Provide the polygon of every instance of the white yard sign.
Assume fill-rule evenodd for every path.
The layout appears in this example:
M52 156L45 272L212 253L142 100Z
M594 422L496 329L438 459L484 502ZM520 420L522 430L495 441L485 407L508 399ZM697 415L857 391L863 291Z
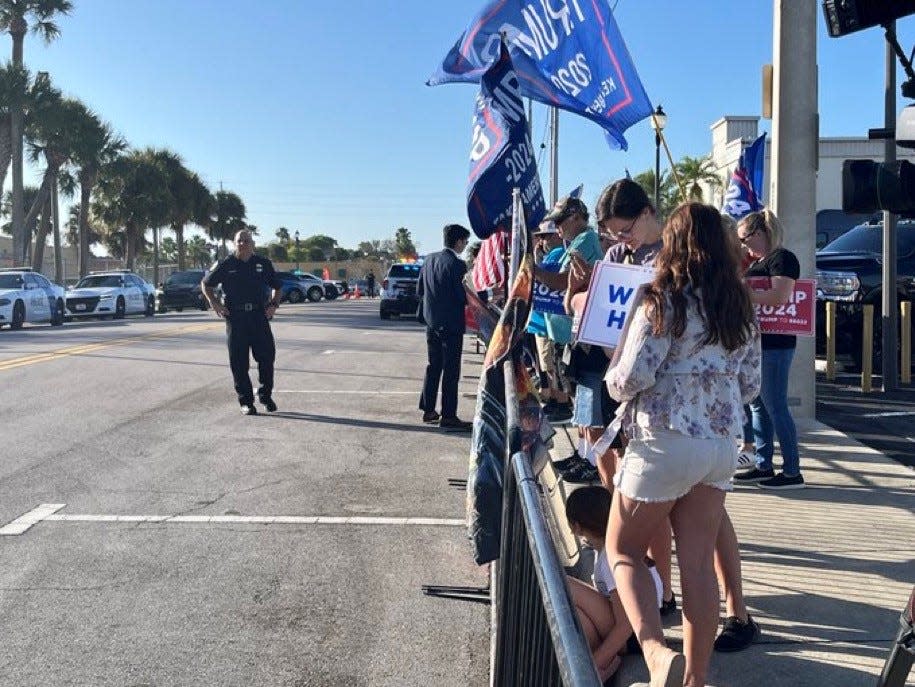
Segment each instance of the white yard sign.
M596 263L589 288L588 295L578 332L578 342L616 348L625 324L636 302L637 292L641 286L650 282L655 277L655 270L651 267L631 265L602 261Z

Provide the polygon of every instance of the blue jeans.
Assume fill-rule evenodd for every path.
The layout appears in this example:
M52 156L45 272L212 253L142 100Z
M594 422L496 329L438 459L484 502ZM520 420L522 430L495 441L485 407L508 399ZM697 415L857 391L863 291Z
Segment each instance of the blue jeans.
M752 418L756 449L758 457L757 468L764 470L773 470L774 437L777 435L783 458L783 470L786 476L792 477L800 475L799 453L796 428L788 406L788 378L795 349L766 349L762 350L761 385L760 395L751 402Z

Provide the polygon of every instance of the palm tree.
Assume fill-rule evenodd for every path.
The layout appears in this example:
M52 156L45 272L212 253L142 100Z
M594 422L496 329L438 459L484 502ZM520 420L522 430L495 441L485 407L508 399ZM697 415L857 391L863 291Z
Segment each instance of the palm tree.
M686 188L688 200L704 201L702 186L704 184L714 189L720 186L721 182L716 172L710 156L695 158L685 155L675 166L682 182Z
M204 268L208 267L213 259L209 248L205 240L202 236L194 235L187 243L188 258L190 259L191 264L197 267Z
M23 65L23 54L24 38L29 26L29 21L33 21L32 32L42 36L48 44L61 33L53 20L56 14L65 15L71 11L72 3L68 0L0 0L0 31L7 32L12 36L12 62L14 67L22 69ZM10 115L12 171L12 219L14 243L14 257L21 255L26 236L23 230L24 211L23 198L23 134L24 130L23 109L21 102L12 101ZM19 240L17 253L17 235Z
M211 209L213 202L211 193L197 174L187 169L178 155L169 151L159 151L158 158L169 179L169 190L171 197L169 212L169 223L176 236L178 269L184 271L186 262L184 231L187 224L192 222L206 226L211 222Z
M5 234L12 235L12 224L9 220L11 216L12 200L12 191L7 191L0 206L0 217L7 219L0 227L0 231ZM25 204L30 206L38 196L39 191L38 187L29 186L25 186L23 195ZM27 236L30 238L26 245L31 246L31 239L38 233L38 224L37 219L28 228Z
M287 246L290 241L290 237L289 230L285 227L281 227L276 230L275 234L279 240L282 245Z
M97 184L98 191L92 205L93 213L105 228L106 243L112 252L124 254L128 269L133 269L136 256L145 244L145 231L149 228L160 227L167 223L170 200L168 189L168 178L157 157L158 150L146 149L141 151L134 150L111 161L100 169Z
M227 240L232 238L238 231L249 228L245 221L246 211L244 203L238 195L228 191L220 190L215 195L215 219L207 229L209 236L215 240L221 240L224 253Z
M5 182L5 177L11 161L13 149L11 131L12 103L17 101L21 108L29 86L29 76L27 70L20 67L15 67L11 62L7 62L0 70L0 189L2 189Z
M77 112L77 129L76 146L72 153L72 162L76 166L80 189L78 228L79 277L85 276L89 271L90 245L89 213L91 196L96 184L100 168L113 160L126 149L127 143L121 136L114 134L111 127L85 106L81 106Z
M36 161L43 156L46 162L46 166L38 197L32 204L25 218L25 223L28 227L45 208L50 214L51 200L56 197L57 182L60 171L69 161L77 145L79 133L80 114L85 108L79 101L60 97L60 93L49 87L47 97L29 113L26 123L26 138L29 144L31 161ZM39 251L43 248L46 231L52 227L43 221L37 243L38 249L34 257L36 261L40 258ZM41 263L36 262L38 268Z
M662 171L660 176L659 197L659 207L656 209L660 218L665 218L669 216L671 212L678 204L678 190L675 182L669 173ZM654 198L655 174L654 169L649 169L634 176L633 180L641 186L645 191L649 198Z

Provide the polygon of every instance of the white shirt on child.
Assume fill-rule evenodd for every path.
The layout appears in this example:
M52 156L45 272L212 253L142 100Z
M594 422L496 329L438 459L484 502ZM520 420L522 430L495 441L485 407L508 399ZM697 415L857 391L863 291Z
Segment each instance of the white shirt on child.
M597 554L592 578L595 589L603 596L608 597L617 586L608 562L606 551L602 549ZM655 567L651 567L650 572L656 588L658 607L660 608L663 598L663 587L661 579L657 570Z

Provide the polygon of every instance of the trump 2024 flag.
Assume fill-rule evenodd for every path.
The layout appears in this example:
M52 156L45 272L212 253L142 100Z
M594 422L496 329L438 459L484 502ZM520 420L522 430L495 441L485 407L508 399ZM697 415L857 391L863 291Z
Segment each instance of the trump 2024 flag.
M738 220L750 213L760 210L763 206L762 199L762 190L765 152L765 133L752 144L742 152L737 167L732 174L730 182L725 195L722 212Z
M590 119L602 127L611 146L617 149L628 149L624 133L630 126L650 116L652 107L609 6L607 0L491 0L479 11L427 83L433 85L451 82L477 82L492 62L498 59L500 43L504 35L520 80L522 95Z
M480 239L486 239L495 232L510 230L512 215L512 188L520 188L524 209L526 226L537 226L546 214L542 189L530 139L518 79L508 52L503 43L499 59L493 63L483 76L475 110L467 194L468 217L473 231Z

